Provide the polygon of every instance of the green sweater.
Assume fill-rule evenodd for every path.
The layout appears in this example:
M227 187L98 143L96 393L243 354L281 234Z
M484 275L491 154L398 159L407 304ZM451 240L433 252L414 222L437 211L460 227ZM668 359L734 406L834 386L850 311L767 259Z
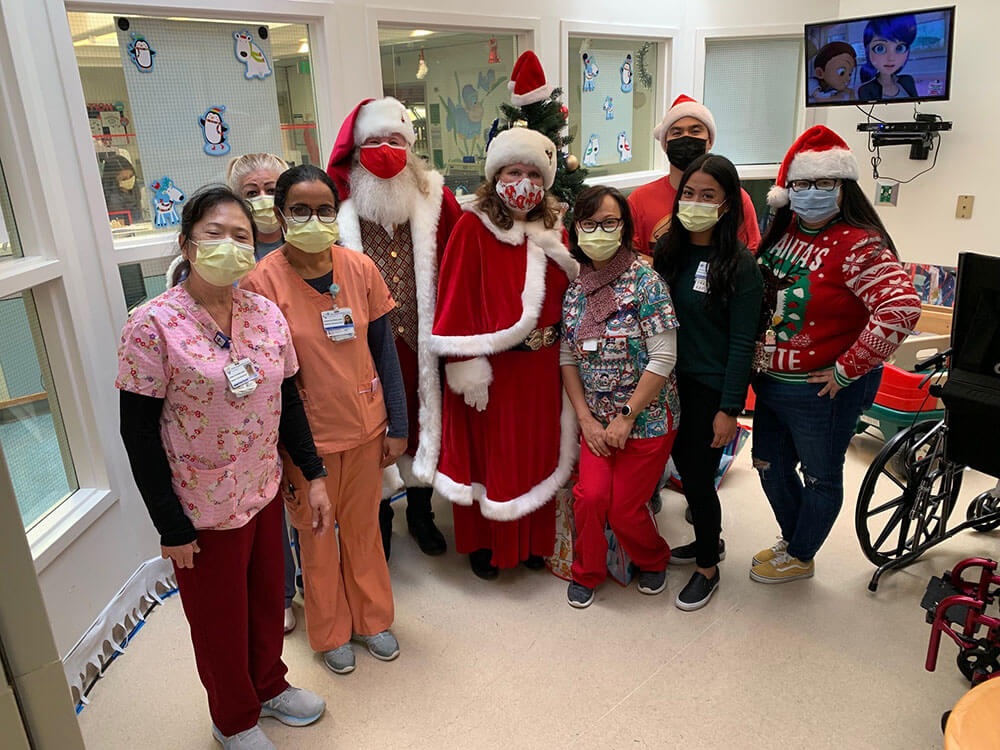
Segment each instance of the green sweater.
M722 392L721 408L743 408L748 388L763 292L762 276L751 253L744 248L740 252L735 281L735 292L726 310L707 303L708 294L695 290L697 271L701 262L708 262L713 248L689 245L685 252L685 260L670 291L679 323L677 364L676 368L679 373L696 379L705 385Z

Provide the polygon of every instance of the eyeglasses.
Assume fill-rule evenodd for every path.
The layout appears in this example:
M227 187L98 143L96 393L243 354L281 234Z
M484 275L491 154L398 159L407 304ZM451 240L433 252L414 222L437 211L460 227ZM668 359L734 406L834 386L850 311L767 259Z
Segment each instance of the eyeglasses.
M288 209L288 213L285 218L297 223L305 223L309 221L314 214L321 223L331 224L337 220L337 209L330 205L324 205L315 210L306 205L294 205Z
M608 218L600 222L588 219L578 222L579 229L585 233L593 233L599 225L604 232L613 232L623 224L623 219L619 218Z
M801 192L814 187L818 190L827 192L832 191L842 182L838 179L828 178L822 178L815 180L794 180L789 183L789 188L794 192Z

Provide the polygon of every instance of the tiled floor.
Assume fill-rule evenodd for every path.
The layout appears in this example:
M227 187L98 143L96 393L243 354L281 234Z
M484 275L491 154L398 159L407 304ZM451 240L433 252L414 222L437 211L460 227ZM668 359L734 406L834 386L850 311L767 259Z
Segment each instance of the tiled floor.
M955 647L945 642L937 673L922 668L930 629L918 604L928 578L966 556L1000 554L1000 532L984 535L967 532L936 549L908 570L887 575L876 595L865 589L873 567L861 556L853 529L853 500L866 467L881 443L865 436L856 438L848 456L847 502L833 534L817 559L816 578L780 586L764 586L747 579L751 555L772 542L776 528L745 450L722 488L728 557L722 565L722 586L708 608L688 614L673 607L673 598L686 581L691 569L671 567L667 592L655 598L606 582L590 609L577 611L565 604L565 583L544 572L514 571L493 582L479 581L453 551L442 558L424 558L406 535L403 514L398 513L392 565L401 658L384 664L359 650L357 671L343 678L328 672L310 651L302 627L287 638L285 652L293 683L320 692L328 701L328 713L313 727L293 730L267 718L262 726L281 748L685 748L768 748L909 750L942 747L940 717L968 688L955 666ZM92 692L80 721L90 749L214 748L204 693L197 679L181 604L175 596L152 615L143 631ZM667 540L679 545L693 537L683 519L683 497L667 491L659 525ZM962 494L969 499L995 481L970 473ZM438 517L450 538L450 511L439 501Z

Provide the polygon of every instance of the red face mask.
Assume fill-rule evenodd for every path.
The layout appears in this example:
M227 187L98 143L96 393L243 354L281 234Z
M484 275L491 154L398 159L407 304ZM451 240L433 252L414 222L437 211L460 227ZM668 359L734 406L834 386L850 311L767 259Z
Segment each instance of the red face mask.
M375 145L361 146L360 159L361 165L372 174L382 179L391 179L400 173L406 166L408 148L404 146L396 146L386 143Z

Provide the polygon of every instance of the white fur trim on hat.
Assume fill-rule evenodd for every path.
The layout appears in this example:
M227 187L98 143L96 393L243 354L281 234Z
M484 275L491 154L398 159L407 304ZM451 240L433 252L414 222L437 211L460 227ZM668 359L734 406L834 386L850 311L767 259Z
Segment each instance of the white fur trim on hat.
M714 118L708 108L702 103L690 99L675 103L667 112L661 121L653 130L654 139L665 149L666 138L669 128L676 122L685 117L691 117L704 123L709 132L709 139L714 144L716 140L716 126Z
M538 131L525 127L514 127L497 134L488 147L485 167L486 179L490 183L500 169L513 163L525 163L536 167L542 172L545 190L550 189L554 183L557 161L556 148L552 141Z
M355 146L361 145L367 138L386 136L397 133L403 136L409 146L413 145L415 141L415 134L411 120L407 111L403 104L391 96L369 102L361 107L358 112L354 127L353 137Z
M789 196L788 189L775 184L769 189L766 200L768 205L774 208L780 208L789 204Z
M803 151L795 155L788 169L786 182L802 179L810 179L831 178L857 180L859 176L859 170L856 158L849 149L832 148L824 151Z

